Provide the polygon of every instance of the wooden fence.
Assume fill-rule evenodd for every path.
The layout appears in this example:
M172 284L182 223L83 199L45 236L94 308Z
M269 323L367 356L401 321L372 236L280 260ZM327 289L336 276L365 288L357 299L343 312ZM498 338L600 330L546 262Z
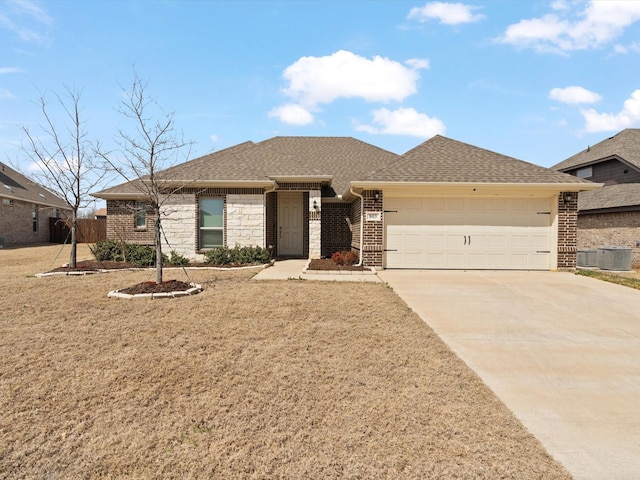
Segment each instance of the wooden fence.
M106 219L77 219L77 239L78 243L94 243L106 239ZM64 219L56 218L49 218L50 243L70 243L71 239L69 226L65 223Z

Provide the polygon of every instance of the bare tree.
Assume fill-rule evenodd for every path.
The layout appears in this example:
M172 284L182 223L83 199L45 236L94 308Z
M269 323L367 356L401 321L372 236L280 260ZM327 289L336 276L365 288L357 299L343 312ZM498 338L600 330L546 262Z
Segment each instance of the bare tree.
M182 136L175 132L173 111L168 113L160 108L155 97L149 97L146 92L148 81L141 81L135 73L130 90L123 89L125 96L118 111L133 122L135 127L133 134L119 128L116 142L121 149L117 160L110 154L101 154L108 166L138 189L154 218L154 240L156 251L156 284L162 283L163 275L162 242L162 223L163 207L180 187L173 185L161 172L175 163L185 147L189 147L191 142L184 141ZM183 157L188 158L188 151Z
M51 190L63 199L71 211L70 225L71 235L71 249L69 266L75 269L77 258L77 221L80 210L89 206L94 200L89 195L103 182L106 172L98 166L99 157L95 153L99 143L88 140L85 128L86 122L82 120L80 104L82 92L65 86L65 95L54 94L62 111L62 118L59 124L55 118L43 95L37 102L44 119L35 132L26 126L21 127L27 138L27 144L21 148L39 168L33 175L38 182Z

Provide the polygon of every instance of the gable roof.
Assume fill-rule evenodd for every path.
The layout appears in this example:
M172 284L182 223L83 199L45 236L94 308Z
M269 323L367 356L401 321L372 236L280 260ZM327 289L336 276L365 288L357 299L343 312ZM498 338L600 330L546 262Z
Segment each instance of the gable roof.
M551 168L555 170L566 171L581 166L616 157L621 159L640 170L640 129L634 129L628 128L578 153L555 165Z
M581 192L578 197L578 208L579 212L617 208L630 207L636 207L640 205L640 184L634 183L628 184L621 184L606 186L598 190L586 192Z
M160 173L167 181L176 184L219 182L260 182L265 186L274 183L274 179L299 178L331 180L331 184L336 193L344 193L353 178L365 178L377 170L393 162L399 157L395 154L351 137L299 137L283 136L270 139L257 143L247 142L216 152L201 157L165 170ZM127 182L94 194L98 197L120 195L132 192L140 192L136 187L136 182Z
M46 206L63 209L69 209L65 201L49 190L40 185L8 166L0 162L0 197Z
M394 182L463 183L520 184L575 184L577 188L583 185L589 187L594 183L552 170L442 136L436 135L403 155L394 163L366 178L367 181Z

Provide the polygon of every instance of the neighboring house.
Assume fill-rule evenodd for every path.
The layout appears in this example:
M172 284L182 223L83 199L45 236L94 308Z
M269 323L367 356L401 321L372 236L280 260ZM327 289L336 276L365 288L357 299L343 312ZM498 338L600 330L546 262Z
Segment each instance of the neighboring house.
M94 215L94 219L99 220L106 220L107 216L107 212L106 208L101 208L97 210Z
M632 248L634 265L640 262L640 129L625 129L617 134L551 167L556 170L604 184L602 189L580 194L578 206L578 249L595 249L605 246L618 246Z
M358 251L364 265L379 268L521 269L550 270L575 267L577 192L598 188L594 183L437 135L401 156L348 137L277 137L257 143L247 142L170 168L160 173L168 189L176 192L164 210L163 223L168 247L193 258L216 246L257 245L271 248L275 257L320 258L341 249ZM107 237L149 244L153 242L152 219L148 213L143 195L134 180L93 194L107 200Z
M68 207L63 200L51 192L4 164L0 163L0 245L18 245L50 241L49 224L49 217L59 218L63 212L67 211Z

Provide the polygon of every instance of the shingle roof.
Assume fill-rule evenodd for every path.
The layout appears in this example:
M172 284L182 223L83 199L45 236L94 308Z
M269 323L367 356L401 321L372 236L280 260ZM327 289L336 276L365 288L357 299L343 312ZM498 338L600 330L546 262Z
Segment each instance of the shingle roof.
M597 190L586 192L581 192L578 197L578 210L581 212L585 211L624 207L636 206L640 205L640 184L634 183L628 184L621 184L606 186Z
M430 139L401 156L397 161L363 180L386 182L421 182L472 183L570 183L590 185L592 183L573 176L552 170L484 149L438 135Z
M625 129L617 134L594 145L582 151L551 167L551 169L565 171L583 165L593 163L597 161L615 156L619 157L628 163L640 169L640 129Z
M18 200L41 205L64 209L69 209L68 205L60 197L6 165L0 163L0 197Z
M258 143L248 142L195 159L160 172L166 179L176 183L186 182L227 181L268 181L274 177L289 176L309 177L314 176L332 176L332 188L341 195L348 188L349 182L355 178L365 178L372 173L397 159L397 155L351 137L276 137ZM134 182L128 182L94 194L120 194L129 192L138 193Z

